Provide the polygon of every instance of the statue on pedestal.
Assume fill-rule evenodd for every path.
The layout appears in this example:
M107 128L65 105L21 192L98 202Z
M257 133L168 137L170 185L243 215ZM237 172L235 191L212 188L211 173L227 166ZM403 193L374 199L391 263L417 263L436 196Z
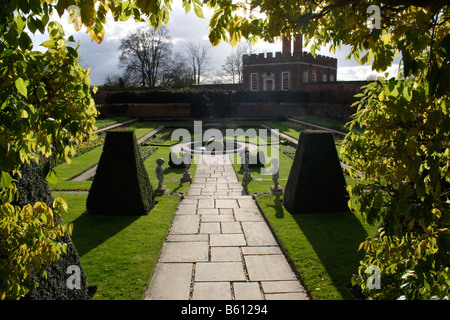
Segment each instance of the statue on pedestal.
M253 179L253 178L250 172L249 167L250 154L248 149L246 148L244 152L244 163L243 161L244 169L244 173L242 178L243 182L250 181Z
M182 158L185 165L185 170L181 179L182 182L188 182L186 181L192 182L192 179L190 174L189 169L191 165L191 154L189 151L185 151Z
M281 194L283 193L283 189L281 187L278 182L279 176L279 169L278 160L277 158L273 158L271 159L272 165L272 171L271 169L272 175L272 180L274 181L274 185L272 185L269 191L272 194Z
M156 160L157 166L155 172L158 179L158 186L155 190L155 193L160 195L163 194L167 194L168 192L165 186L163 186L164 174L165 169L161 166L165 163L165 160L163 158L159 158Z

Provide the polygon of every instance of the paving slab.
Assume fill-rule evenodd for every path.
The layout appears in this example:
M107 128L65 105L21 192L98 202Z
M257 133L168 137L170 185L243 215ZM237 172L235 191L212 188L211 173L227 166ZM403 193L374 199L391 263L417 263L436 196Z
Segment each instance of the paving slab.
M242 262L208 262L206 263L202 262L196 264L195 273L195 281L242 281L246 279Z
M197 210L196 205L186 205L188 206L183 206L178 208L177 210L177 214L186 214L193 215L197 214Z
M220 223L216 222L204 222L200 223L200 234L217 234L221 233L221 227Z
M250 280L253 281L278 280L296 280L296 277L288 263L283 255L248 255L244 257Z
M265 294L266 301L267 300L309 300L309 299L305 293L277 293L275 294Z
M162 262L191 262L208 261L209 250L209 246L207 242L165 242L163 245L161 255L159 261Z
M232 214L230 215L234 214L234 213L233 209L229 208L219 208L219 213L222 214Z
M210 237L210 246L241 246L245 246L246 244L245 238L244 238L243 234L211 234Z
M156 267L149 287L144 295L144 300L188 300L190 295L191 277L193 268L193 264L189 263L158 263Z
M194 213L197 208L197 204L195 203L187 203L181 202L177 208L180 213L185 210L190 210L188 211L194 210Z
M197 234L198 232L199 225L200 221L200 217L197 215L176 215L174 218L170 231L170 234Z
M195 282L193 288L193 300L231 300L232 297L231 294L230 282Z
M277 246L256 246L252 247L242 247L243 256L244 255L261 255L278 254L282 254L282 253L281 249Z
M231 221L233 222L221 222L221 227L222 233L235 233L239 234L243 232L240 223L235 221Z
M215 208L215 200L211 198L207 198L205 199L199 199L198 204L198 208Z
M233 215L219 214L221 215L202 215L201 217L201 221L204 222L230 222L235 221Z
M239 206L237 200L233 199L217 199L216 202L216 208L239 208Z
M212 247L210 248L211 256L211 261L214 262L239 262L242 260L240 247Z
M264 221L264 219L262 216L259 212L259 211L254 210L238 209L234 209L234 215L237 221L243 221L241 222L248 221L254 221L252 222Z
M255 221L257 222L241 222L243 231L247 242L247 246L264 246L277 245L277 243L265 221L259 221L261 222Z
M196 241L205 242L209 242L209 238L207 234L169 234L166 238L166 242L198 242Z
M219 209L215 208L200 208L198 209L197 210L197 214L202 215L209 215L213 214L214 215L218 215L219 213Z
M304 289L298 281L263 281L261 283L264 293L285 293L300 292L304 292Z
M234 282L233 285L235 300L262 300L263 296L261 292L260 287L258 282Z

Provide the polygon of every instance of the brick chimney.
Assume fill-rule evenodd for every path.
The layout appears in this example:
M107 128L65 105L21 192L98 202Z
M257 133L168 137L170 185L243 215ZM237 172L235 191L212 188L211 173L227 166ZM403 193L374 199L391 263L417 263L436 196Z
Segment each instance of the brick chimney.
M287 37L283 37L282 42L282 54L286 54L291 55L291 40L286 38Z
M296 34L295 37L294 42L294 46L293 44L294 50L293 48L294 53L299 52L301 53L302 51L302 45L303 43L302 38L302 34Z

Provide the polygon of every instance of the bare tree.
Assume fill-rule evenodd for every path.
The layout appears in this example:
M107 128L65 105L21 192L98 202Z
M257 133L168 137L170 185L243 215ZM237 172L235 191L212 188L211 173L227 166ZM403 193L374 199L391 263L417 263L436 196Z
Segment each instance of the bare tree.
M170 66L172 58L172 45L167 28L163 26L156 30L148 27L143 27L137 30L121 41L119 49L122 51L119 60L119 66L125 69L125 74L129 77L130 81L145 87L153 87L157 86L166 69Z
M187 87L193 84L194 80L193 76L188 64L185 61L184 57L180 54L176 53L168 64L166 69L164 73L161 78L161 86L168 87Z
M234 83L242 83L243 79L242 80L243 74L243 54L252 54L255 50L254 45L249 42L244 42L238 44L233 50L230 55L226 58L225 62L222 66L222 71L225 77L229 79L228 83L229 82Z
M125 73L122 75L113 74L115 75L109 75L105 78L103 86L105 88L123 88L127 86L128 84L128 80Z
M187 54L186 60L192 69L192 74L194 79L194 83L200 84L201 80L201 77L205 70L203 69L208 62L209 58L208 54L211 47L209 43L202 45L198 43L190 42L185 47L186 56Z

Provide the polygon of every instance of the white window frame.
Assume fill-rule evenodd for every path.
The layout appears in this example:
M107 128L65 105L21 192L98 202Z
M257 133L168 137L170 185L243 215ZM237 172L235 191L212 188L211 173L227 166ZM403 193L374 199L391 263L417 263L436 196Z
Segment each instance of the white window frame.
M334 80L334 76L332 75L330 75L330 82L333 82Z
M286 72L282 72L281 83L281 87L283 91L288 91L289 89L290 76L290 72L288 71L284 71ZM285 78L286 75L286 80Z
M303 74L303 82L306 83L308 82L308 72L304 71Z
M327 82L327 75L325 74L323 74L322 80L323 82Z
M317 82L317 77L316 73L312 73L312 75L311 79L312 77L311 81L313 82Z
M250 76L250 81L251 91L258 91L258 73L251 73ZM254 81L254 76L255 78L255 83ZM255 87L254 85L255 84Z

